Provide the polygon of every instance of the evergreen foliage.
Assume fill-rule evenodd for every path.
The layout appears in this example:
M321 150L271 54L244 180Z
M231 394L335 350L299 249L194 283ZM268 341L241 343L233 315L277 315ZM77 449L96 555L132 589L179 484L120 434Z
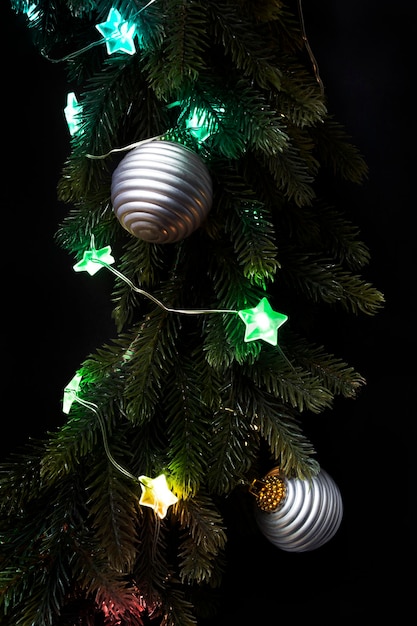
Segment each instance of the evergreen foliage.
M82 108L82 128L73 136L58 188L59 199L68 204L68 213L55 237L73 264L81 260L94 235L96 248L111 245L117 268L132 283L172 309L238 310L255 306L266 294L274 310L288 314L289 321L280 329L277 348L261 341L244 342L242 322L233 314L182 315L166 311L116 276L112 296L116 337L80 363L80 397L98 408L99 416L86 405L74 402L64 425L40 441L32 441L1 465L1 612L9 626L140 625L192 626L209 613L210 591L221 586L228 532L222 516L222 501L233 492L246 492L263 471L278 464L288 476L309 478L320 470L314 447L303 431L303 418L332 408L335 397L354 398L365 382L361 374L311 337L311 327L321 312L375 315L383 305L384 296L361 276L371 256L355 225L317 188L317 177L323 173L354 186L367 178L366 163L341 126L328 114L325 99L306 48L296 3L273 0L157 0L152 3L123 0L34 0L29 28L38 52L67 67L68 91L74 91ZM205 223L188 238L176 244L158 245L135 239L120 226L112 209L110 194L112 172L125 153L114 151L152 137L178 141L200 154L213 180L213 206ZM139 504L140 484L117 470L109 459L106 441L114 458L134 476L166 474L178 501L163 520ZM137 54L107 53L95 25L105 21L112 6L141 31ZM187 130L186 119L197 107L207 113L209 136L202 144ZM22 0L11 0L12 9L24 15L30 3Z

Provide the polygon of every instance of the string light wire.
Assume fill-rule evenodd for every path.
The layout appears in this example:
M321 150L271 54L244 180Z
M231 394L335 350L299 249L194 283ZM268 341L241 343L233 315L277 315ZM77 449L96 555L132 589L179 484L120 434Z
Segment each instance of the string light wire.
M316 80L320 87L321 95L324 96L324 86L320 74L318 64L310 46L306 33L302 4L302 0L298 0L298 10L303 40L312 65Z
M115 468L121 473L131 479L138 483L142 484L140 480L119 464L114 458L109 448L107 436L105 423L97 405L91 402L85 400L81 398L76 394L74 394L75 401L92 411L96 416L98 420L102 434L104 447L106 455Z
M174 313L194 315L203 314L207 314L230 313L237 314L239 310L227 309L176 309L168 307L155 297L149 293L135 286L126 276L108 264L99 259L93 258L91 261L98 263L111 271L122 280L127 283L132 290L147 297L161 308L167 312Z

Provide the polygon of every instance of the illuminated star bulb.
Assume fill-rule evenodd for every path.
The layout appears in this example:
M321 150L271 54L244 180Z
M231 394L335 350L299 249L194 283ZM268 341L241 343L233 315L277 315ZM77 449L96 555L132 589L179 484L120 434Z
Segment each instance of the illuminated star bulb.
M194 135L199 142L204 142L208 138L210 134L207 129L206 124L207 115L203 112L200 116L195 108L194 111L189 117L186 121L186 126L189 131Z
M35 3L25 3L26 5L24 9L24 13L25 12L27 17L30 21L34 21L38 18L40 13L39 12Z
M203 143L210 135L218 131L218 124L216 119L213 114L209 114L207 110L194 107L186 121L186 127L199 143ZM224 113L224 107L213 107L219 116Z
M87 271L92 276L96 273L103 267L107 265L111 265L115 260L111 253L111 246L106 246L97 250L94 246L93 239L91 249L84 252L82 260L72 267L76 272Z
M96 25L96 27L105 39L107 51L109 55L115 52L124 52L132 55L135 54L136 50L133 38L134 38L136 30L135 24L131 24L122 19L120 12L116 8L111 8L108 15L107 21Z
M261 339L275 346L278 344L278 328L287 321L288 317L281 313L274 311L266 298L262 298L258 305L254 308L238 311L239 315L244 322L246 326L245 336L244 340L247 342L259 339Z
M154 509L154 510L160 518L165 518L168 508L179 500L169 489L165 475L163 474L154 479L148 477L143 475L138 478L141 484L142 494L139 502L140 504Z
M64 390L63 405L63 413L68 414L74 401L76 400L77 394L79 390L82 377L82 375L77 372L68 384Z
M78 103L75 94L72 92L67 95L67 106L64 108L64 112L68 126L71 136L75 135L80 128L80 122L79 118L82 108Z

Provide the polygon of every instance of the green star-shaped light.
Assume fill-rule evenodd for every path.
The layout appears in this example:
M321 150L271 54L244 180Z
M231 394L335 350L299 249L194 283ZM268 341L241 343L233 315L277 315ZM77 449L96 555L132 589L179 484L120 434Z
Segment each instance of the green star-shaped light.
M135 35L136 28L135 24L130 24L122 19L120 12L116 8L111 8L108 15L107 21L96 25L96 27L105 39L108 54L110 55L115 52L124 52L132 55L136 53L136 49L133 39Z
M79 119L82 109L77 100L75 94L72 92L67 95L67 105L64 109L64 112L68 126L71 136L75 135L80 128L80 123Z
M244 340L247 342L261 339L275 346L278 344L278 328L287 321L288 317L281 313L274 311L267 300L264 296L256 307L239 311L238 314L246 325L246 330Z
M218 130L218 125L217 121L213 115L209 115L208 111L202 108L195 107L190 113L190 114L186 120L186 127L199 143L203 143L210 135L216 133ZM212 107L219 117L224 113L224 107Z
M79 389L82 377L82 375L77 372L75 375L64 389L63 406L63 413L68 414L71 408L72 404L76 399L77 393Z
M111 265L115 260L111 254L111 248L109 245L98 250L93 247L93 248L84 252L83 259L73 266L75 272L87 271L92 276L100 270L100 269L106 265Z

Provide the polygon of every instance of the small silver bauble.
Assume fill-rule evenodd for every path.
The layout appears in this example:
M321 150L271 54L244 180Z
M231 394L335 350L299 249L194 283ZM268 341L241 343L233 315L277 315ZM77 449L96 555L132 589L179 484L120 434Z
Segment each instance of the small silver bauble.
M342 520L343 512L343 506L340 491L333 479L322 468L319 473L310 480L284 478L286 492L284 498L275 511L262 511L259 507L255 507L255 516L259 529L270 542L282 550L290 552L304 552L316 549L328 542L336 533Z
M160 244L177 242L187 237L203 223L212 206L212 181L207 167L197 154L183 145L173 142L158 140L146 141L134 148L123 158L112 175L111 196L114 211L122 226L134 236L147 242Z

